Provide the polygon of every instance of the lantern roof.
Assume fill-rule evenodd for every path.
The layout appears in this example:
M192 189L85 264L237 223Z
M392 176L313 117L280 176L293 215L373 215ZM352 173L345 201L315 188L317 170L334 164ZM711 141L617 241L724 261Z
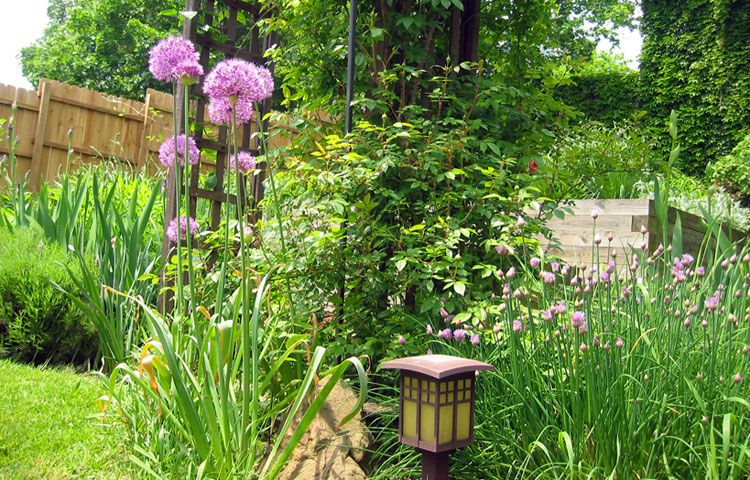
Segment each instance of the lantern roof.
M492 365L474 360L446 355L433 354L396 359L384 362L380 367L384 369L399 369L419 373L440 380L455 375L480 370L495 370Z

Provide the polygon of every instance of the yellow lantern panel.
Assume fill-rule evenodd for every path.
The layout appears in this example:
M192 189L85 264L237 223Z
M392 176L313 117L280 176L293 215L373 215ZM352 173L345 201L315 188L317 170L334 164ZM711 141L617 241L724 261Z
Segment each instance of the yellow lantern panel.
M439 444L444 444L452 441L453 427L453 405L448 405L440 407L439 432Z
M469 401L457 404L457 419L456 440L458 441L470 439L471 410L471 402Z
M403 414L401 419L402 425L402 435L405 437L416 440L417 438L417 403L413 401L404 400L403 405Z
M422 404L421 407L420 430L420 436L419 440L422 442L435 443L435 407L431 405Z

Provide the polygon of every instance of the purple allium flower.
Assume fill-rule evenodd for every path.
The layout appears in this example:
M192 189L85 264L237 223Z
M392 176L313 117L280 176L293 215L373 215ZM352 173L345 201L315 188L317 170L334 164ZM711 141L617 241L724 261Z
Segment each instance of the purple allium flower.
M591 216L593 219L597 219L599 215L599 213L597 209L593 209L591 212Z
M601 244L602 240L602 239L601 235L597 232L595 235L594 239L594 243L597 245Z
M515 277L515 275L516 271L514 267L510 267L512 268L509 268L505 275L507 277L505 278L511 279Z
M586 352L588 348L586 344L582 342L579 348L581 352Z
M553 318L553 315L551 310L549 309L542 311L542 315L545 321L550 322L552 322Z
M598 336L598 335L595 334L593 338L593 346L595 347L599 347L600 345L600 340Z
M608 242L612 242L612 241L614 237L613 232L608 232L607 236Z
M736 383L740 383L742 379L741 374L738 372L734 377L734 382Z
M570 271L570 267L568 264L564 264L561 269L561 275L566 276L568 275Z
M497 324L493 326L493 333L497 334L500 330L500 326Z
M478 334L472 334L470 338L471 343L473 346L477 346L480 342L480 338Z
M572 313L571 322L572 326L577 328L581 326L585 321L585 313L581 311L576 311Z
M557 262L551 262L550 265L552 272L558 272L560 269L560 264Z
M406 341L404 337L400 335L398 337L398 341L401 345L405 345L406 343Z
M453 333L453 337L457 340L463 340L466 336L466 330L462 329L456 329Z
M522 227L528 224L522 216L518 216L517 218L517 222L516 222L518 227Z
M509 251L507 247L501 244L500 244L496 246L496 250L498 254L503 255L505 255L509 253Z
M616 342L616 347L620 349L623 348L624 344L623 340L621 337L617 337Z
M233 102L243 98L251 102L261 101L271 96L273 89L273 79L269 70L264 67L236 58L222 61L216 64L204 81L203 90L212 100L218 98L225 98Z
M522 322L518 320L514 320L513 323L513 331L516 333L520 333L522 329Z
M602 282L606 284L607 283L609 283L610 279L610 273L609 273L606 271L605 271L601 273L599 277Z
M173 167L176 153L180 166L185 166L185 134L177 136L176 143L174 136L170 137L163 142L159 149L159 158L161 163L167 167ZM191 165L198 165L201 153L192 137L188 137L188 163Z
M686 253L681 256L681 261L684 265L688 266L690 265L694 262L694 258L691 254Z
M443 319L447 319L450 315L445 309L446 308L441 307L440 310L440 315Z
M195 83L203 73L203 69L199 63L199 55L195 50L194 45L188 40L178 36L171 36L158 42L150 51L149 66L149 70L156 79L160 81L176 81L180 80L186 83Z
M648 231L645 225L642 225L640 229L640 231L642 234L646 234Z
M186 224L189 224L190 234L195 234L199 227L198 222L189 217L181 216L179 222L180 223L179 230L180 239L184 239L186 228ZM178 235L177 218L172 219L167 228L166 233L167 238L173 243L177 243Z
M428 324L426 327L426 333L430 335L434 334L433 333L433 328L431 324Z
M529 262L532 268L537 268L541 263L541 259L540 259L537 257L532 257Z
M588 325L586 321L583 322L583 323L578 326L578 332L581 334L585 334L587 331L587 327Z
M211 98L208 108L208 112L209 120L214 123L228 125L232 122L232 106L229 99L223 97ZM234 119L237 125L247 124L252 119L253 111L252 102L245 98L239 98L234 107L234 111L236 115Z
M697 276L702 277L705 275L705 267L701 266L699 267L697 267L695 272Z
M564 314L567 312L567 308L564 300L560 300L557 306L557 314Z
M229 165L232 170L237 169L240 173L245 174L252 170L256 168L256 158L249 153L243 151L235 155L231 155Z
M447 340L451 340L452 336L452 332L450 328L449 328L439 331L437 337L443 339Z
M718 305L718 299L717 295L713 295L715 296L710 297L704 301L704 305L707 311L711 312L716 310Z

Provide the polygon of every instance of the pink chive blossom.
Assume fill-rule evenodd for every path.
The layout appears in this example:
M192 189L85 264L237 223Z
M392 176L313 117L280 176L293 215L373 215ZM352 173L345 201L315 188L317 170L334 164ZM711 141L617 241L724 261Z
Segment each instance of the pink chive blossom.
M441 307L440 310L440 316L444 319L449 319L447 318L451 315L444 309L446 308Z
M500 326L496 324L496 325L493 326L493 333L498 334L500 330Z
M432 325L428 324L426 327L426 333L430 335L434 334L433 333L433 329Z
M551 310L549 309L542 311L542 315L544 319L546 322L551 323L553 320L553 315Z
M645 225L641 225L640 231L642 234L646 234L648 231Z
M552 272L558 272L560 269L560 264L557 262L551 262L550 265Z
M586 344L582 342L580 346L580 351L585 353L586 352L588 348Z
M513 323L513 331L516 333L520 333L522 329L522 325L521 321L517 320L514 320Z
M478 334L472 334L470 338L470 341L473 346L477 346L480 342L480 338Z
M581 311L574 311L571 317L571 322L572 326L576 328L580 327L584 322L585 324L585 313Z
M448 328L438 332L438 338L439 338L447 340L451 340L452 336L452 332L450 328Z
M166 167L170 167L174 166L175 154L181 167L185 165L185 134L177 136L176 143L174 136L170 137L163 142L159 149L159 158L161 163ZM191 165L198 165L201 153L192 137L188 137L188 163Z
M149 71L158 81L182 81L187 84L196 83L204 71L199 63L199 55L195 50L194 45L188 40L178 36L171 36L160 41L150 50Z
M616 342L616 347L620 349L623 348L624 344L623 340L621 337L617 337Z
M192 218L181 216L179 222L180 222L179 233L181 239L184 239L187 226L189 223L190 234L195 234L199 227L199 223ZM166 236L172 243L176 243L178 239L178 235L177 218L173 218L169 224L166 231Z
M229 165L232 170L237 169L241 174L246 174L257 167L256 158L248 152L242 152L237 153L237 155L231 155Z
M586 321L585 321L577 327L580 334L586 334L588 325Z
M510 267L512 268L509 268L505 275L507 277L505 278L511 279L515 277L515 275L516 271L514 267Z
M466 336L466 330L462 329L456 329L453 333L453 337L457 340L463 340Z
M270 97L273 91L273 79L269 70L264 67L236 58L222 61L218 63L205 78L203 89L204 93L213 99L220 98L226 98L233 102L243 98L251 102L261 101Z
M405 345L406 343L406 341L404 337L400 335L398 337L398 341L401 345Z
M529 262L532 268L537 268L541 264L541 260L537 257L532 257Z
M498 254L503 255L505 255L509 253L509 251L507 247L501 244L500 244L496 246L496 250Z
M518 216L517 221L517 223L516 221L518 227L522 227L527 225L527 223L523 217L522 216Z
M742 379L741 374L738 372L734 377L734 382L736 383L740 383Z
M599 214L598 210L594 209L591 212L591 216L593 219L597 219L599 215Z
M608 242L612 242L612 241L614 238L613 232L608 232L607 237Z

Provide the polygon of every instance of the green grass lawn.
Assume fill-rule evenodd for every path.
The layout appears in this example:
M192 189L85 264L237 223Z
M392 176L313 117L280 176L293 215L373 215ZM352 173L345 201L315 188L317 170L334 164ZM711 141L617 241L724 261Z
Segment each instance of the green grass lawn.
M96 413L96 400L101 394L96 380L89 376L77 374L69 369L40 369L0 359L0 480L44 479L49 480L74 479L122 479L137 478L128 466L127 454L119 447L116 434L89 417Z

